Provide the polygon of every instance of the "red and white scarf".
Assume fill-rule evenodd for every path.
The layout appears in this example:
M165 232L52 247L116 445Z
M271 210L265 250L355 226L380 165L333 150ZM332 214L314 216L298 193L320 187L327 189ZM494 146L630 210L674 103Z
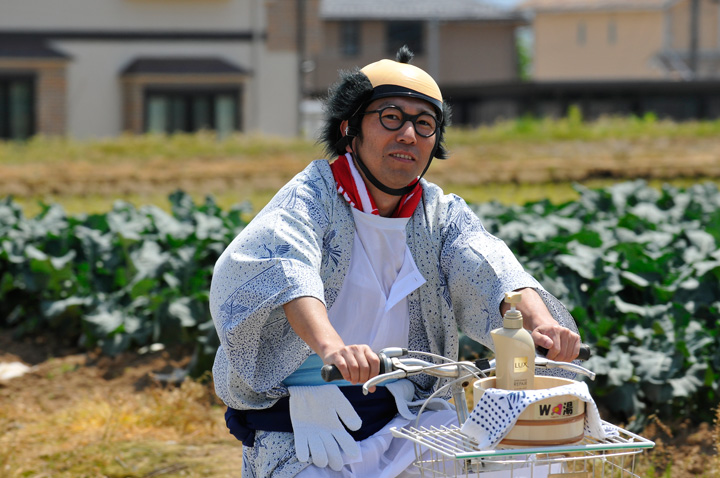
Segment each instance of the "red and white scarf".
M369 193L363 180L360 174L353 163L350 153L346 153L331 164L331 169L337 184L338 191L349 204L356 209L369 214L380 215L372 197ZM415 210L422 196L422 188L420 181L416 181L414 188L407 194L402 196L398 205L391 217L396 218L404 218L411 217Z

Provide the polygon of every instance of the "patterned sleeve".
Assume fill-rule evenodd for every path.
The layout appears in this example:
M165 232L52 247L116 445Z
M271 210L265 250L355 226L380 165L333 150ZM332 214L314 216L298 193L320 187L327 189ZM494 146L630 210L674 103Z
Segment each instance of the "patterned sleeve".
M502 324L499 308L506 292L525 287L541 288L538 282L526 272L504 242L487 232L478 217L472 212L461 198L450 194L451 200L448 205L448 219L443 231L444 239L441 255L441 271L446 277L454 315L461 330L472 339L488 347L493 348L489 332Z
M232 408L259 408L269 405L265 402L274 393L272 389L296 368L312 351L292 330L282 310L282 305L298 297L311 296L325 302L324 289L320 274L324 230L328 225L327 197L329 193L328 185L314 167L310 166L285 186L227 248L216 263L210 290L210 309L221 344L217 353L213 369L217 394Z
M454 314L460 330L472 339L494 350L490 333L493 329L502 327L502 319L499 308L506 292L526 287L534 288L538 292L554 319L562 326L578 332L575 320L562 303L540 285L534 277L527 273L504 242L486 231L478 217L470 210L462 199L455 197L449 207L449 220L445 228L445 238L441 256L441 270L446 276ZM576 374L559 369L538 370L537 374L553 375L571 378Z

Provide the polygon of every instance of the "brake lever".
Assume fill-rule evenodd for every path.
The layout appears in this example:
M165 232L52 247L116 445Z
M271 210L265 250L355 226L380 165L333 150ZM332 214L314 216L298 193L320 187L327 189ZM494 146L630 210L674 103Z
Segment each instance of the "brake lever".
M388 380L405 378L409 376L418 374L423 372L424 368L423 365L406 364L397 358L384 356L380 358L389 362L389 366L386 365L386 369L392 369L393 372L383 373L372 378L363 384L362 388L364 396L368 394L370 388Z
M395 370L395 371L373 377L362 385L362 391L364 395L368 395L370 387L374 387L388 380L395 379L401 379L407 376L406 372L403 370Z

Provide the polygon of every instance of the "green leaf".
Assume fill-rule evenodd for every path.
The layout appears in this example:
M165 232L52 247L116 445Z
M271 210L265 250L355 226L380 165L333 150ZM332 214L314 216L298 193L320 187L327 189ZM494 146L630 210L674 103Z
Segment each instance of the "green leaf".
M684 372L683 376L676 378L670 379L669 383L672 388L674 398L687 398L693 395L703 386L707 365L703 363L704 364L693 364L689 369Z
M645 279L642 277L632 272L628 271L622 271L620 274L621 277L631 284L640 288L644 288L650 286L650 281Z
M141 296L149 295L153 290L157 288L158 284L157 279L145 277L134 282L130 290L130 298L135 299Z
M82 312L83 306L87 306L92 303L92 299L88 297L68 297L70 298L52 301L42 301L41 308L44 316L49 319L54 319L69 316L79 316Z
M169 287L175 289L175 288L179 288L181 285L181 281L175 276L169 273L164 273L162 277L168 286Z
M166 263L170 258L170 253L163 251L157 242L149 240L143 240L141 244L140 248L135 250L130 253L130 259L132 264L137 271L137 277L157 277L162 275L161 271Z
M168 314L179 321L182 327L192 327L198 324L190 307L191 301L188 297L183 297L170 303L168 310Z
M96 337L103 338L119 331L120 331L123 326L123 314L120 310L114 309L109 310L103 308L85 316L85 322L90 325L93 332Z

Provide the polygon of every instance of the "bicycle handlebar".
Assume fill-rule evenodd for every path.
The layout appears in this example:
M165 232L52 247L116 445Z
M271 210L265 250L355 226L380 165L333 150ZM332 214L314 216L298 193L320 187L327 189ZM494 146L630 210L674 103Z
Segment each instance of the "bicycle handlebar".
M321 375L322 379L326 382L330 382L343 379L342 373L340 371L334 364L325 364L321 369ZM380 366L380 370L379 374L381 375L386 373L383 361L381 361Z
M434 376L457 377L459 372L458 363L450 365L437 365L417 359L406 358L401 361L393 362L393 358L408 355L408 350L399 348L387 348L379 353L380 363L380 369L378 377L383 376L383 381L392 378L387 374L397 372L397 378L403 378L409 374L424 372L429 374L429 370L434 370ZM321 376L325 383L343 379L341 372L333 363L322 366ZM584 373L594 379L595 374L571 363L564 365L543 358L542 362L546 368L566 367L580 373ZM587 360L591 355L591 348L586 344L581 344L578 359ZM489 372L494 366L490 370L485 370L476 362L476 369L482 372ZM544 356L548 350L537 346L538 351ZM465 366L473 364L467 362Z
M579 354L577 359L582 360L587 360L592 356L592 351L589 345L585 344L581 344ZM547 356L548 349L539 346L535 349L543 356Z

